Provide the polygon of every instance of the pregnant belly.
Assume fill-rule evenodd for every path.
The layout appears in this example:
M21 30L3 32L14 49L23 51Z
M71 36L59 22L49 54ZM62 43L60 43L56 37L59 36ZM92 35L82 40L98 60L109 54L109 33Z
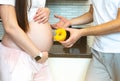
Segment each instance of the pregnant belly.
M28 35L36 46L42 51L49 51L51 47L53 42L52 37L52 30L49 23L43 24L39 24L33 21L31 21L30 24L30 29L28 33Z

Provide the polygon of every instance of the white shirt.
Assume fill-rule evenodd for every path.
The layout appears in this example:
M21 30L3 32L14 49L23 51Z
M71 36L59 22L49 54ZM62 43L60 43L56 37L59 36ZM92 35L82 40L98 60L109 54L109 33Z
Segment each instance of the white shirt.
M34 15L35 17L36 11L39 10L37 9L41 7L41 8L45 7L46 0L32 0L32 5L30 11L28 11L28 19L29 21L33 20Z
M30 9L30 11L28 11L28 19L29 21L33 20L34 15L35 16L37 9L41 7L45 7L46 0L32 0L32 5ZM10 5L15 6L15 0L0 0L0 4Z
M108 22L112 20L116 19L116 18L118 12L118 8L120 8L120 0L96 0L98 1L94 0L91 0L92 6L93 4L94 11L93 16L94 14L93 18L94 16L94 24L96 25ZM107 53L120 53L120 33L113 33L115 34L103 35L99 36L95 36L95 40L92 48L98 51L104 52Z
M0 4L5 4L14 6L15 4L15 0L0 0Z

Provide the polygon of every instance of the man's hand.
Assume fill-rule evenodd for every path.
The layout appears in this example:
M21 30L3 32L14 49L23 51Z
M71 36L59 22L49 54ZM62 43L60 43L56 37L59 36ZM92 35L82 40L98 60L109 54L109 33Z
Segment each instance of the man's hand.
M59 20L60 21L55 24L51 25L53 28L65 28L71 25L69 20L66 18L58 15L54 15L56 19L57 17Z
M67 29L65 30L70 32L70 37L65 41L60 41L60 42L64 47L69 48L71 47L81 38L82 34L82 29L77 29L69 28L65 28Z

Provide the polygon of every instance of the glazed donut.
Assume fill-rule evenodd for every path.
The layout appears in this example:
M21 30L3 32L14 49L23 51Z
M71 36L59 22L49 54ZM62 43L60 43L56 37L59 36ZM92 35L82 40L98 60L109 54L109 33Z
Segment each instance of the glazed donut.
M64 41L66 39L67 35L67 34L66 30L62 28L59 28L55 30L54 40L57 41Z

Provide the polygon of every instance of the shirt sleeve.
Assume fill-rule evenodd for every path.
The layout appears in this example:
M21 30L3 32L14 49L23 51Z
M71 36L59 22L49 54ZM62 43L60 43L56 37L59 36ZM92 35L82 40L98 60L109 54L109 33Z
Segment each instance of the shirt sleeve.
M15 0L0 0L0 4L9 5L15 6Z

